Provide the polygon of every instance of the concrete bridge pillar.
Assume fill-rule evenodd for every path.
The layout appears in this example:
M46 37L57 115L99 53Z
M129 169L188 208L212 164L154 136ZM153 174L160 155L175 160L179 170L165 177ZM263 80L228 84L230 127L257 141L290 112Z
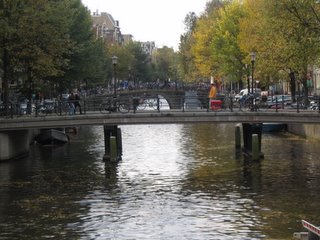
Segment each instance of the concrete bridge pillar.
M103 160L106 161L117 161L121 159L122 153L122 138L121 129L116 125L108 126L110 125L105 125L104 128L104 135L105 151L105 155L103 156Z
M259 156L260 157L258 158L263 157L263 153L261 153L261 148L262 128L262 123L257 123L253 124L249 123L244 123L242 124L243 132L243 151L245 155L252 157L256 160L257 156L256 156L258 151ZM255 156L252 156L254 152Z
M1 161L6 160L8 160L20 158L25 156L28 155L29 151L30 142L31 136L31 131L29 130L12 130L10 131L4 131L0 132L0 159Z

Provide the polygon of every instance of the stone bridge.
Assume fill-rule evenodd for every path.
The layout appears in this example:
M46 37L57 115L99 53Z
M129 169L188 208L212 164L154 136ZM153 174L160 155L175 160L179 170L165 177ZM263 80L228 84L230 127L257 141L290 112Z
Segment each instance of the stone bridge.
M185 97L185 90L167 89L140 89L136 90L118 91L117 94L118 95L123 99L124 99L133 105L133 99L137 98L141 99L146 98L157 98L161 96L168 102L170 109L182 109L184 103ZM86 106L90 109L96 109L105 98L114 96L112 95L114 94L109 94L105 95L99 95L91 97L90 96L90 101L87 103L93 105L91 106Z
M140 89L142 90L138 90L122 91L118 94L122 97L128 97L132 99L135 98L157 98L161 96L168 102L170 109L180 109L183 107L185 95L185 91L184 90L166 89Z

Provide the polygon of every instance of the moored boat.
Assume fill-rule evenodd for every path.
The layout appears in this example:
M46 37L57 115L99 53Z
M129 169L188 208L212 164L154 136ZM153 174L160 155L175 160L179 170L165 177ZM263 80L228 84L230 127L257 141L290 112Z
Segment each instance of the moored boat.
M41 130L41 131L35 138L35 139L39 144L44 145L61 145L67 143L69 140L69 138L65 131L56 129L47 129L45 130Z
M263 123L262 130L262 132L280 132L286 130L287 126L286 124L282 123Z

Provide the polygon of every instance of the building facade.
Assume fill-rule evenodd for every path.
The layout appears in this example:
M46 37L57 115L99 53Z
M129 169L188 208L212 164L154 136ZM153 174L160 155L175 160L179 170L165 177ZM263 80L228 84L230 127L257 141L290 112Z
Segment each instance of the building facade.
M129 34L122 34L120 28L119 21L114 19L111 14L104 12L99 13L98 11L91 13L91 16L93 24L92 28L95 34L96 38L102 38L106 41L112 43L116 43L120 45L128 44L129 42L133 41L133 35ZM149 41L145 42L140 42L142 50L148 55L151 56L156 49L155 42L153 41Z
M120 21L114 20L114 19L111 14L104 12L103 11L100 15L97 10L91 16L93 24L92 28L97 38L102 38L109 42L114 43L120 44L121 46L124 42L124 39L120 29L119 22Z

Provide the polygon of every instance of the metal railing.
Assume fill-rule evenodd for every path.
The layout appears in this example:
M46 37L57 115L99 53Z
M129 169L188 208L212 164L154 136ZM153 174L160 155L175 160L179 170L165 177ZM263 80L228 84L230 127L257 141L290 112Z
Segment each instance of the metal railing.
M149 111L159 112L166 111L184 111L229 112L262 112L266 111L275 113L282 112L316 112L320 113L320 98L310 107L305 107L299 99L296 103L289 102L282 98L275 97L272 101L262 101L260 98L253 101L244 102L236 101L232 95L220 95L214 99L210 99L206 96L202 96L192 92L183 96L171 96L166 99L159 95L154 95L150 96L143 94L140 96L121 95L117 96L128 106L128 112L132 112L137 114ZM101 104L104 103L109 96L105 95L98 95L90 97L84 98L79 101L79 106L71 110L71 102L54 100L41 101L36 101L29 103L10 102L7 106L0 104L0 118L14 118L23 116L34 117L57 116L80 114L80 106L81 108L81 113L85 115L90 114L101 114Z

